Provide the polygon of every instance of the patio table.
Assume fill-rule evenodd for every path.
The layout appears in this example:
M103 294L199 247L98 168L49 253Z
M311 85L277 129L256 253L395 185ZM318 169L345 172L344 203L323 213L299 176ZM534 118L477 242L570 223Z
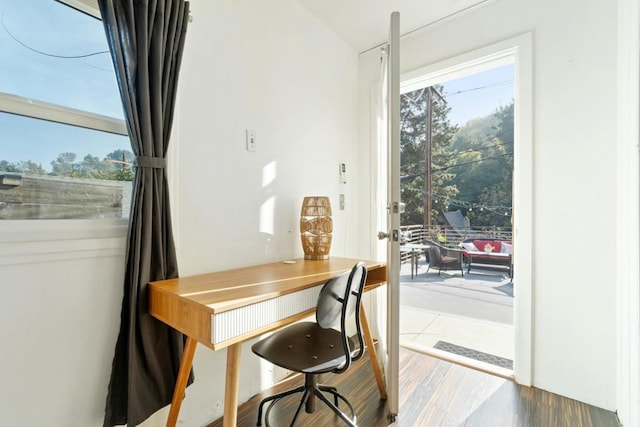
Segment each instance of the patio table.
M400 251L405 253L410 252L411 254L411 279L415 278L414 277L414 269L415 271L415 275L417 275L418 263L416 258L416 251L419 259L419 251L424 251L431 246L427 244L406 244L401 246L400 247Z

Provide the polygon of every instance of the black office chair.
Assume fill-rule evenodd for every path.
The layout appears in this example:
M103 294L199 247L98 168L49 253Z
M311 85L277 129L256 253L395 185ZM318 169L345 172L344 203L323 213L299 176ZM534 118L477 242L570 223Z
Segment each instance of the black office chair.
M270 410L277 401L286 396L296 393L304 392L290 426L293 426L300 413L303 404L307 413L313 413L315 409L315 395L350 426L356 427L356 415L353 407L345 397L338 393L336 387L318 384L316 375L329 372L342 373L348 369L352 361L359 359L364 353L365 349L360 322L360 303L367 272L366 265L360 261L350 271L331 279L323 286L318 299L316 310L316 322L300 322L287 327L256 343L251 347L254 353L272 363L289 370L305 374L305 385L263 399L259 406L257 426L261 426L263 407L268 401L273 401L269 406L265 415L267 425ZM354 317L359 347L357 349L354 342L347 334L345 326ZM351 419L338 408L338 399L342 400L351 410ZM333 397L333 404L322 392L330 393Z

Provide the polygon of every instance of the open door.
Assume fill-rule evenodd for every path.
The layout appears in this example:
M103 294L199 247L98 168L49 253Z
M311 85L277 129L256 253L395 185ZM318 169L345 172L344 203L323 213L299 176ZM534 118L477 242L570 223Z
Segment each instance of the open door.
M384 361L386 376L389 413L389 418L394 420L398 413L399 405L398 399L399 393L398 383L399 373L399 290L400 282L399 278L400 268L400 86L399 63L399 13L394 11L391 15L388 43L382 48L382 62L381 77L382 98L380 115L382 120L381 126L386 128L386 152L387 174L386 178L387 194L386 201L387 231L382 231L377 235L381 239L387 239L387 334L386 351L384 355Z

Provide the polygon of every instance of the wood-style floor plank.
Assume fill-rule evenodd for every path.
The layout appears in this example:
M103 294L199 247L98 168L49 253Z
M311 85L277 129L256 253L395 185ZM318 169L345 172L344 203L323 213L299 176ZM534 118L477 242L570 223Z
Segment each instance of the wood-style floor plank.
M342 375L324 374L319 381L335 386L355 407L358 425L364 427L380 427L384 426L403 427L423 426L430 427L619 427L617 414L541 390L520 386L508 380L401 348L400 359L400 413L394 423L388 420L386 401L381 400L369 360L365 357L353 365L347 373ZM256 426L258 404L262 398L271 394L301 385L304 377L296 375L251 399L238 408L238 427ZM304 426L344 426L343 422L318 400L315 414L301 413L297 425ZM288 426L301 396L301 394L282 399L272 410L270 416L270 426ZM222 427L222 419L213 422L209 427Z

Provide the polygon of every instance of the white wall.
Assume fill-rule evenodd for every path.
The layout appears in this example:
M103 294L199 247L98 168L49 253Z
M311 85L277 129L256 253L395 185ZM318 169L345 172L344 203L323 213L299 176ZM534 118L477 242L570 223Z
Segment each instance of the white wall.
M533 386L612 410L615 409L616 373L616 277L615 230L616 208L616 3L603 1L498 0L482 8L401 39L401 70L407 72L528 32L533 33L533 221L532 272L533 310ZM361 55L359 110L361 151L369 147L369 89L378 79L378 54L376 50ZM371 172L363 170L361 178L365 181Z
M103 230L103 236L98 236L95 229L87 232L86 223L72 221L77 227L57 221L45 221L34 226L32 220L21 223L4 223L0 225L0 283L2 287L0 302L0 376L2 384L0 395L0 410L3 425L20 426L48 425L53 426L101 426L104 414L107 387L119 323L124 265L124 239L117 230Z
M292 0L191 0L194 19L189 28L176 115L173 200L181 275L278 260L301 255L298 233L299 205L304 194L328 194L334 204L334 255L368 256L368 213L355 202L361 196L366 208L370 182L368 128L369 85L377 78L377 54L358 56ZM403 70L410 70L529 30L534 32L534 248L534 386L614 410L615 380L615 270L613 223L615 219L615 12L614 1L497 0L492 5L403 39ZM120 312L123 265L122 237L86 238L51 244L8 238L2 227L0 274L4 297L0 301L1 375L0 413L7 425L101 426ZM200 426L221 415L225 354L198 347L195 363L196 381L188 390L181 414L182 426ZM261 389L256 360L246 345L243 349L240 402ZM251 153L244 151L244 128L256 130L259 151ZM337 162L348 162L350 182L341 188L337 174ZM347 211L337 210L337 196L342 189L346 193ZM263 184L264 170L274 163L275 179ZM166 412L161 412L144 425L164 425ZM260 209L273 196L273 209Z
M357 177L356 126L357 92L357 55L294 1L200 1L190 2L194 19L189 27L181 77L177 139L179 170L177 189L177 227L181 270L186 274L258 263L302 255L299 234L300 205L305 195L323 194L331 197L335 227L332 254L353 252L357 209L352 197L357 190L354 178L343 187L338 183L338 162L346 162L351 177ZM257 152L246 152L244 131L248 128L256 130ZM346 193L347 211L338 211L338 195L342 188Z
M357 167L357 54L292 0L191 0L193 21L189 26L182 68L171 159L172 199L181 276L302 256L298 227L300 206L304 195L329 195L334 206L334 242L331 254L356 256L358 210L355 203ZM76 427L101 426L114 348L120 320L124 250L123 232L89 232L72 237L61 222L55 222L42 232L27 224L21 229L7 223L0 224L0 282L4 290L0 303L0 379L0 410L3 425L22 426L46 425ZM195 359L196 383L188 388L180 416L180 426L203 426L222 415L226 351L213 352L199 345ZM263 388L257 359L246 345L243 349L240 403ZM256 131L258 152L245 151L244 128ZM338 162L347 162L351 179L345 186L338 183ZM144 426L165 426L167 411L163 410L145 422ZM338 210L338 194L345 192L347 210ZM270 370L265 370L265 381L272 381Z
M300 207L304 195L328 195L332 201L334 228L331 254L357 256L357 232L358 211L355 200L358 189L356 181L360 159L357 154L357 54L293 0L264 1L254 0L196 0L191 2L193 21L189 26L180 79L176 136L178 174L173 198L180 274L185 275L275 261L302 256L299 232ZM213 352L199 345L194 365L196 381L187 391L180 418L187 426L199 426L221 415L226 351ZM257 358L246 343L243 347L239 402L243 402L270 384L262 383ZM257 152L245 151L245 131L248 127L256 132ZM338 178L338 162L346 162L349 175L347 185L340 185ZM345 192L347 210L339 211L338 198L341 191Z

